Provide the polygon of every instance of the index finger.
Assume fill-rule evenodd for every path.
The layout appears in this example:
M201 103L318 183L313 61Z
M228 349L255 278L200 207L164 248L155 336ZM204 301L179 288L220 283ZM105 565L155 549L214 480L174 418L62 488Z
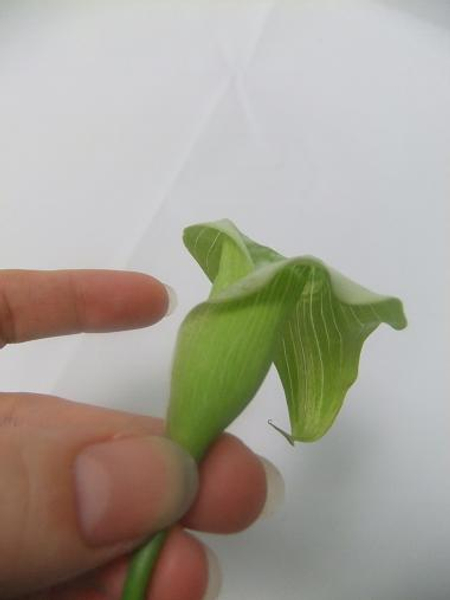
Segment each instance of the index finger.
M90 270L65 270L45 271L23 270L0 270L0 348L8 343L15 343L45 337L82 332L102 332L138 328L153 324L162 318L169 311L170 293L167 287L156 279L143 273L122 271L88 269Z

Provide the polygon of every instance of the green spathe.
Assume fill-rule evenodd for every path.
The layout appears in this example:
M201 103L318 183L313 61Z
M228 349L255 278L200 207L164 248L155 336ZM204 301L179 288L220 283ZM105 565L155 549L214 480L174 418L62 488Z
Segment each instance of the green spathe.
M400 300L370 292L331 269L314 257L298 257L287 259L271 249L257 244L245 236L228 220L185 228L184 243L213 284L209 300L198 305L188 314L179 331L172 373L171 395L168 416L168 435L181 444L199 459L213 440L238 416L258 390L273 362L276 366L286 395L292 432L285 435L290 441L314 441L322 437L332 425L341 407L347 391L357 377L360 352L365 339L383 322L399 330L407 325Z
M172 372L171 394L167 419L167 435L187 449L199 461L208 447L243 410L258 390L272 363L276 366L286 395L292 432L288 434L276 427L292 444L296 441L310 442L321 438L332 425L341 407L347 391L357 377L360 352L365 339L383 322L401 330L407 324L399 299L374 294L344 277L313 257L286 258L271 249L256 243L245 236L228 220L186 227L184 234L185 244L213 284L208 300L196 306L183 321L178 336ZM147 585L167 534L161 531L136 552L128 572L121 600L145 600Z

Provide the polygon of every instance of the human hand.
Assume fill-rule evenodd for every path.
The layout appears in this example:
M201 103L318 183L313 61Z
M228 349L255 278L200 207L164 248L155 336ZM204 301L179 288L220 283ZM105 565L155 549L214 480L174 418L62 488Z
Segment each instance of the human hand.
M82 404L47 395L23 393L0 393L0 598L15 598L27 595L27 600L119 600L130 552L158 530L174 524L158 561L149 590L149 600L198 600L216 597L218 582L216 561L204 545L184 528L217 533L231 533L247 528L275 500L281 481L273 465L260 459L235 437L225 434L214 444L198 470L194 462L180 447L163 437L162 420ZM147 326L161 319L167 312L169 300L166 288L152 277L139 273L93 270L81 271L0 271L0 346L43 337L79 332L113 331Z

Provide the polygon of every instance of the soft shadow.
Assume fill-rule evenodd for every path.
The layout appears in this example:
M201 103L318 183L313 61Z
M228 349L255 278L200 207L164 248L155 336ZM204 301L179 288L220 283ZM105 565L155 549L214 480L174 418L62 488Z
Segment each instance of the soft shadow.
M384 5L389 8L408 13L412 16L427 21L436 26L450 30L450 0L374 0Z

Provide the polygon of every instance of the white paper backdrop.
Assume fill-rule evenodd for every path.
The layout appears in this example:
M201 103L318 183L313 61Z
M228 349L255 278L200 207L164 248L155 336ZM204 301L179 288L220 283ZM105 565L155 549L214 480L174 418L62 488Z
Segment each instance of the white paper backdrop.
M411 326L401 334L382 327L368 342L362 357L360 375L333 430L319 443L292 448L266 424L269 418L287 428L284 400L276 377L271 373L254 402L231 429L278 465L287 480L287 502L277 516L236 537L203 536L221 558L225 577L222 599L383 600L447 600L450 596L450 520L448 338L448 208L450 188L450 6L447 1L238 2L3 2L0 8L0 244L2 268L125 268L149 271L177 288L181 300L176 316L144 331L45 340L2 349L0 383L4 389L48 391L78 400L163 415L167 401L169 368L177 328L185 312L207 294L208 284L181 244L181 230L190 223L229 217L246 233L286 254L314 254L369 288L402 297Z

